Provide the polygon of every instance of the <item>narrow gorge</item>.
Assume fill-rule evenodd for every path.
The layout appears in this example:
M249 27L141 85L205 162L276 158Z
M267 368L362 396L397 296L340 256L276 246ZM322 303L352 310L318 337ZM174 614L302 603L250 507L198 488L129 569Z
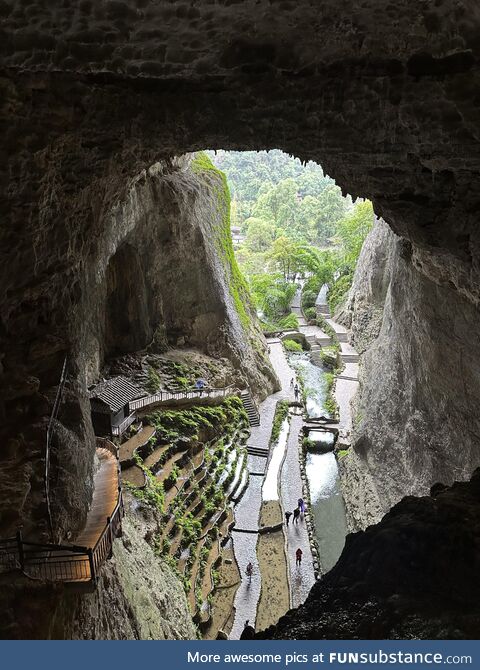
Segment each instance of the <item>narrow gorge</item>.
M348 297L332 315L344 363L359 352L359 379L340 371L335 393L353 380L358 388L348 409L352 425L339 425L337 457L349 536L338 562L325 575L310 550L305 524L299 545L305 548L304 581L278 604L279 622L264 619L262 638L477 638L480 624L480 417L480 246L478 219L480 208L480 12L474 0L327 2L285 2L198 0L192 2L4 0L0 1L0 118L2 122L0 224L0 528L1 636L10 639L191 639L241 633L239 596L246 587L245 565L234 556L235 528L248 539L251 529L234 518L271 465L272 426L262 424L262 407L274 423L276 401L288 401L291 424L283 461L299 466L300 403L290 381L294 357L286 355L277 332L265 338L232 248L228 183L204 150L278 150L321 165L347 195L371 201L377 218L363 246ZM281 514L303 494L306 473L295 470L296 490L277 504ZM276 556L287 577L293 553ZM99 542L75 545L88 529ZM306 349L323 347L304 330ZM271 532L283 521L272 516Z

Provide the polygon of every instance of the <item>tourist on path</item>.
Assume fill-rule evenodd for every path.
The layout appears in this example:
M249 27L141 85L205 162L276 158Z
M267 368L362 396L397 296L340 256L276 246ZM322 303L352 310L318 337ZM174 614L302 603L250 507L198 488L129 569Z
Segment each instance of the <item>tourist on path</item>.
M293 521L294 523L298 523L299 518L300 514L300 510L297 506L294 511L293 513L294 517Z
M246 620L240 639L244 640L247 639L254 639L255 633L255 629L249 624L249 620Z
M199 391L200 391L200 395L201 397L206 384L205 380L200 378L201 379L197 379L195 383L195 389Z
M303 499L304 498L299 498L298 501L298 506L302 515L305 513L305 503Z
M294 387L294 379L292 376L290 383L290 388L293 389Z
M288 512L285 512L286 525L288 526L289 525L290 517L292 516L292 512L286 511Z
M296 551L296 566L299 567L301 566L302 558L303 553L301 548L298 548Z
M298 384L295 384L294 391L295 401L298 401L299 391L299 389Z
M253 572L253 566L251 562L249 562L246 568L245 573L249 579L249 582L251 582L251 580Z

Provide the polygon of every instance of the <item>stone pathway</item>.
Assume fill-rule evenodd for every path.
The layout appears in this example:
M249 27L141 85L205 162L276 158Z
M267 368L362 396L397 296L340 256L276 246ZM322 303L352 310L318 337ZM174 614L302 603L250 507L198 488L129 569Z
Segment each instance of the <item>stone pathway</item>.
M291 607L296 607L304 602L315 581L314 569L307 527L305 520L300 520L298 524L294 524L292 516L288 527L284 527L287 541L287 554L290 576L290 591ZM280 499L283 511L293 511L297 506L298 498L303 496L298 444L299 434L303 424L302 416L293 415L291 419L289 436L287 444L287 450L281 473L281 495ZM298 547L303 550L302 564L300 569L296 569L296 558L295 553Z
M251 475L247 490L235 509L235 526L232 532L235 554L241 574L242 581L234 599L235 617L229 639L239 639L247 618L254 625L261 588L261 578L256 553L257 533L240 531L258 531L259 514L262 501L261 492L264 476ZM251 428L251 433L247 445L268 449L277 401L284 399L295 400L290 382L293 377L296 381L295 372L290 368L281 341L274 339L268 341L270 352L270 359L281 384L281 390L265 399L260 405L260 426ZM305 598L312 583L313 565L305 522L292 533L293 545L289 543L287 551L290 565L290 583L294 588L290 595L292 602L300 602L299 597ZM287 446L286 456L281 471L280 480L281 484L280 501L284 509L293 509L293 505L302 494L302 483L298 458L298 435L302 422L302 418L293 416ZM249 455L247 463L250 473L265 473L267 459ZM298 545L304 552L304 564L300 573L295 570L295 552ZM250 583L244 572L249 560L254 565L254 574ZM283 482L292 476L292 482L283 494Z
M351 402L358 388L358 354L354 347L347 340L349 332L347 328L333 320L329 315L326 286L323 286L317 298L316 305L317 311L321 313L335 332L339 341L341 350L340 354L345 367L337 378L336 383L334 396L339 406L339 422L338 427L342 432L341 436L347 445L350 440L350 433L352 429Z

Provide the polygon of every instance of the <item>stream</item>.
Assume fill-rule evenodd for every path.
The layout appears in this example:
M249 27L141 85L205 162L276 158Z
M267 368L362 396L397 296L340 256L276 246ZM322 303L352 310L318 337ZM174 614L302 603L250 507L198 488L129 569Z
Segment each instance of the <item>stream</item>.
M347 532L344 503L340 486L337 460L333 452L319 453L308 451L306 456L305 469L310 491L311 510L320 557L321 569L323 573L329 571L336 563L343 549ZM305 390L307 415L310 419L329 415L324 406L326 396L327 386L322 368L311 363L308 354L289 354L289 363L302 378ZM322 431L312 431L309 437L327 450L333 442L333 435Z

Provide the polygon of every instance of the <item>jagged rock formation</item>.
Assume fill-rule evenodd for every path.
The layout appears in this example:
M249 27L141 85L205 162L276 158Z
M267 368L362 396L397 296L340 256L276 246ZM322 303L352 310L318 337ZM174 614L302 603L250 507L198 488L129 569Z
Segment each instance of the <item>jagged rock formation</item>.
M478 311L470 302L448 287L439 286L417 270L411 245L397 237L380 221L369 236L359 260L354 283L345 311L346 320L351 322L353 340L358 349L363 352L360 389L355 405L355 440L353 451L342 463L344 491L352 527L362 527L376 520L405 494L424 494L435 481L451 482L466 477L479 462L479 446L480 422L473 408L480 402L480 389L477 382L480 371L478 360L480 354L477 333L480 326Z
M359 354L363 353L378 336L381 328L384 307L392 273L392 255L394 251L396 236L385 222L380 219L376 219L372 230L365 240L355 271L352 286L347 296L345 303L334 316L335 320L351 330L351 342Z
M392 509L378 525L348 536L345 548L336 566L314 586L304 605L287 613L276 625L259 634L261 638L282 639L475 639L480 625L480 588L478 547L480 540L480 473L478 469L469 483L455 483L451 488L440 485L436 486L431 497L418 498L408 497Z

